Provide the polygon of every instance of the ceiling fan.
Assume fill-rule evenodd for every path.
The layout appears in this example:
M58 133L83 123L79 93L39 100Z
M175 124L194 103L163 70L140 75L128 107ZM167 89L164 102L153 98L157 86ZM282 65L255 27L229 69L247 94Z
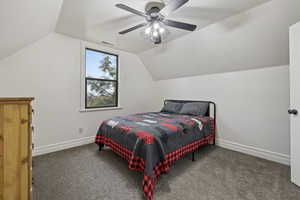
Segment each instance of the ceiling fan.
M141 17L145 18L146 22L144 22L135 26L118 33L124 35L125 34L140 28L145 27L147 28L141 33L144 37L149 39L156 44L160 44L165 37L170 33L164 26L168 26L189 31L193 31L198 27L195 25L177 21L166 19L172 12L178 9L188 2L190 0L171 0L168 4L161 2L150 2L146 5L145 12L140 11L123 4L116 4L116 7L125 10Z

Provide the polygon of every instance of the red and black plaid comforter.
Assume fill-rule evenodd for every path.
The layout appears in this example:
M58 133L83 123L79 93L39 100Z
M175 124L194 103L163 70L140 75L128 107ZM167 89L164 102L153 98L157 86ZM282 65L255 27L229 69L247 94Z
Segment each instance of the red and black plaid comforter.
M103 122L100 127L96 139L96 144L103 144L109 147L115 152L129 162L129 167L130 169L144 172L143 189L145 196L147 200L152 200L153 196L154 184L156 177L163 173L168 172L172 163L186 154L195 150L202 145L209 143L213 138L215 133L214 120L209 117L198 117L194 116L160 113L144 113L132 115L125 117L117 117Z

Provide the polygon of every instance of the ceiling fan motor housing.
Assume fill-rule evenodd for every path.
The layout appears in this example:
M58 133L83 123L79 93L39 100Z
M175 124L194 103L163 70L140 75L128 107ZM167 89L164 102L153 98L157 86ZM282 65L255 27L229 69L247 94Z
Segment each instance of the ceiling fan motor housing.
M148 3L147 3L145 7L145 12L149 15L157 14L159 13L161 9L165 7L165 3L161 1L153 1Z

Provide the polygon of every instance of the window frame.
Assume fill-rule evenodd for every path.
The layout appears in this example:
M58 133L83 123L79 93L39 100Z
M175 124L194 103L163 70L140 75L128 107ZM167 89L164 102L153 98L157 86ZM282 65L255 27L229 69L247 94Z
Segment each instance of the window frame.
M82 60L81 81L81 107L80 112L84 112L101 110L120 109L121 109L120 105L119 104L119 94L120 90L119 88L120 82L119 78L120 68L119 70L120 63L119 58L119 54L115 53L112 53L111 50L107 50L103 51L101 47L101 51L98 47L91 47L91 45L82 44L82 49L81 47L82 55ZM91 78L87 77L86 74L86 51L89 50L109 55L117 57L116 58L116 78L115 80L111 79ZM87 104L87 97L88 99L87 90L88 85L87 84L88 80L105 81L115 83L116 87L116 103L113 105L90 107Z

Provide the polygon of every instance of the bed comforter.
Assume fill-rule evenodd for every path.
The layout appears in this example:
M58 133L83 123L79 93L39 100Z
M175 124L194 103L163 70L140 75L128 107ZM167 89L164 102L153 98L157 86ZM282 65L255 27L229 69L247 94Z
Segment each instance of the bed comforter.
M104 121L99 128L96 138L97 145L105 145L111 148L115 152L128 161L130 169L144 172L144 178L142 183L145 196L147 200L153 200L154 181L160 174L168 172L172 163L186 154L195 150L201 146L208 143L213 139L215 134L214 119L209 117L201 117L157 112L145 113L130 115L126 117L117 117Z

